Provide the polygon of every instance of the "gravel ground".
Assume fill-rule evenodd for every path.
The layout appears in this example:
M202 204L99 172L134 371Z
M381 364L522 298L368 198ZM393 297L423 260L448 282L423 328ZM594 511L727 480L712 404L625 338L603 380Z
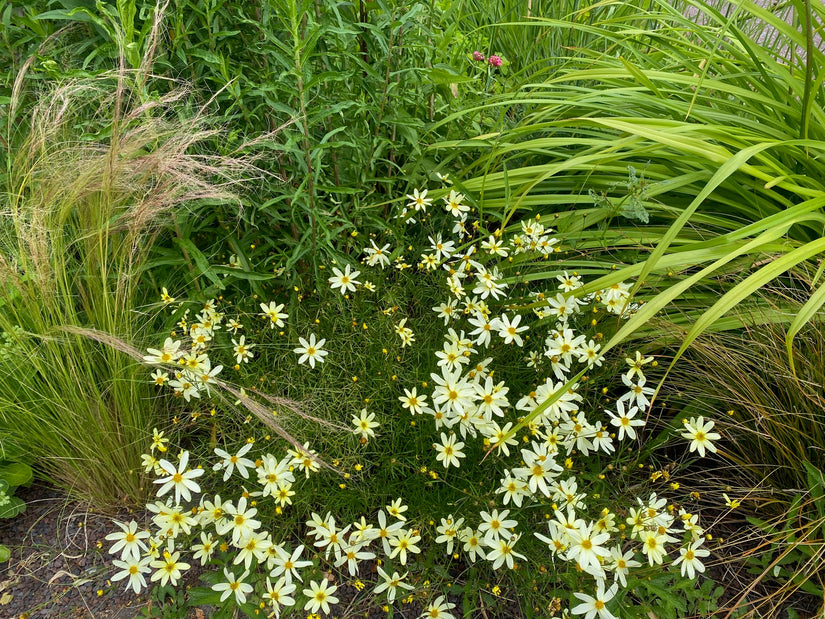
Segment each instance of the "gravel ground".
M112 529L108 518L89 510L86 506L68 501L62 494L44 486L35 485L29 488L20 488L16 494L27 502L27 511L14 519L0 520L0 542L11 549L11 559L0 569L0 617L20 619L25 618L132 618L138 615L146 600L125 592L123 583L106 583L113 572L104 553L110 542L101 549L97 546Z

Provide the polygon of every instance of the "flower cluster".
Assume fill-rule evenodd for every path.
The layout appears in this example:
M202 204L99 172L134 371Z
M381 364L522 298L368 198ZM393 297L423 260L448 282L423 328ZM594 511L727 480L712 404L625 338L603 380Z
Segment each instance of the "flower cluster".
M485 239L478 221L468 225L469 208L461 208L464 197L452 190L444 198L446 212L454 218L453 240L438 233L429 237L430 247L418 266L424 270L443 269L448 298L431 309L446 327L443 347L435 352L436 372L431 373L432 391L428 394L405 388L400 400L403 408L414 415L430 415L440 440L433 445L436 460L446 469L459 468L467 456L467 441L481 440L488 449L505 461L517 452L520 463L504 468L497 491L503 506L523 507L530 503L552 505L547 533L535 532L535 537L546 543L552 558L568 562L595 579L596 597L577 594L582 603L571 610L576 615L598 610L602 619L614 616L605 609L633 567L660 565L668 558L689 578L704 570L704 533L696 515L675 507L654 493L623 509L625 517L608 508L589 516L593 503L573 468L576 459L614 454L622 441L640 441L655 390L647 385L646 368L657 363L638 351L626 360L626 369L620 377L624 392L614 398L600 420L591 407L585 411L581 385L573 377L603 365L600 342L577 325L600 311L608 315L627 316L639 309L630 297L631 285L623 281L588 294L580 294L584 283L577 273L560 272L551 291L532 293L533 324L522 314L506 310L513 278L503 275L497 262L523 253L544 260L559 248L560 240L538 220L525 220L507 240L499 229ZM495 570L504 565L511 569L520 555L514 548L520 537L516 520L508 520L509 510L481 512L478 528L464 526L465 517L442 519L437 541L446 544L448 555L460 544L471 561L486 558ZM526 365L547 374L528 394L513 395L506 381L495 376L493 347L525 347L532 334ZM714 423L698 419L686 420L684 438L691 440L690 451L716 451L712 442L721 436L710 431ZM423 211L432 203L425 190L415 190L399 217L412 224L410 214ZM525 446L517 450L516 428L526 425ZM468 227L477 234L475 242L467 243Z
M338 587L325 578L309 580L306 587L300 588L308 571L317 574L317 560L323 560L329 568L338 568L353 577L358 575L363 562L383 558L376 570L381 579L373 591L392 603L399 593L415 588L405 580L409 574L388 568L394 564L405 566L413 555L421 553L419 530L406 526L406 506L399 498L378 511L374 524L364 518L341 528L331 513L321 516L314 512L306 523L309 550L304 543L291 547L263 527L259 509L262 500L273 501L279 510L291 504L298 470L309 474L318 470L317 456L306 444L280 459L267 452L254 461L246 457L254 445L249 442L234 454L215 447L216 463L211 467L225 482L236 476L245 484L256 484L254 491L245 491L235 501L203 493L200 485L194 481L206 472L202 467L190 468L190 452L180 451L175 465L165 459L154 461L154 450L169 451L164 433L155 431L148 455L149 469L159 474L157 500L146 505L153 515L150 530L141 530L137 522L114 522L120 530L105 537L113 543L108 552L120 556L112 562L118 570L112 577L112 581L126 580L126 589L138 594L150 583L177 586L195 561L204 565L223 565L221 575L211 586L219 604L228 601L239 606L251 601L268 605L276 618L284 608L294 606L302 593L305 612L329 614L339 600L335 595ZM453 619L448 611L454 606L440 597L430 603L422 617L438 616ZM315 561L304 557L311 552L318 553Z
M608 619L632 582L636 568L671 565L688 579L705 570L705 534L696 516L652 491L640 493L625 504L610 503L595 488L587 461L610 459L642 442L655 394L646 374L658 366L653 356L634 350L608 388L594 395L585 374L603 373L608 365L598 322L625 319L640 308L631 296L632 284L619 281L599 290L587 286L579 274L561 269L540 284L524 285L513 265L548 264L563 247L563 237L536 217L488 231L482 221L472 221L472 200L449 186L442 188L440 217L427 213L435 201L426 188L413 190L396 218L406 225L446 218L451 224L427 232L423 248L369 240L357 270L348 264L333 267L328 290L349 300L353 293L377 288L361 276L417 268L423 277L429 272L443 293L428 314L443 335L419 384L393 384L402 412L430 421L413 425L432 436L431 463L454 481L479 450L487 452L491 483L485 510L449 513L429 532L417 513L409 525L400 499L343 527L323 508L306 522L307 538L294 550L263 529L256 502L266 500L285 510L292 502L297 471L307 477L321 467L308 445L280 459L268 453L252 460L250 443L233 452L216 447L214 472L244 484L243 494L233 502L202 495L202 468L190 468L188 451L171 460L163 433L155 431L150 452L143 457L146 470L157 474L158 500L150 505L155 531L138 532L135 523L119 524L121 531L112 535L120 578L137 593L147 581L176 584L192 561L223 566L211 588L224 602L232 598L239 606L254 598L270 603L275 615L304 595L304 610L329 613L338 588L325 578L310 580L308 588L298 589L307 571L317 575L319 566L357 577L365 560L376 565L380 580L372 590L391 602L413 588L407 568L430 540L444 546L447 555L485 563L493 570L516 569L532 550L522 538L541 540L547 557L588 581L591 593L574 593L571 598L571 614ZM211 363L207 352L218 331L231 332L236 368L254 359L259 349L240 335L241 321L228 319L209 301L189 324L187 313L178 325L188 333L186 341L168 337L160 349L149 349L144 361L158 366L152 381L169 386L186 401L208 394L223 366ZM701 417L685 420L681 436L700 457L716 451L714 423ZM346 414L361 445L386 437L383 412L364 409ZM335 348L335 342L308 332L289 353L314 370ZM421 345L409 324L416 319L395 307L385 310L403 349ZM282 304L260 303L260 316L271 329L283 328L289 318ZM449 601L436 597L423 616L451 617ZM546 513L546 523L537 531L530 514ZM317 554L314 561L301 558L307 547ZM530 382L512 382L509 376L518 372ZM434 481L440 475L424 466ZM246 490L257 479L258 489Z

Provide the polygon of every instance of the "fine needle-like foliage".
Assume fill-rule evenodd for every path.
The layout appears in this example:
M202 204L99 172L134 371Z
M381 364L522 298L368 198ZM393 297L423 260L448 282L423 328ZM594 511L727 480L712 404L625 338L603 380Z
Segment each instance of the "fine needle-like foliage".
M44 476L105 508L124 500L135 503L147 492L140 468L140 442L156 421L158 413L140 366L120 352L65 328L86 326L131 341L140 339L143 271L153 240L174 212L199 199L231 200L230 185L250 164L241 159L208 157L192 152L200 142L216 137L201 113L176 121L187 93L179 88L161 98L140 98L138 85L146 79L145 66L140 73L118 72L56 85L39 95L39 102L32 110L16 109L27 89L25 70L18 78L6 129L6 143L15 146L3 154L6 162L0 223L0 327L3 353L0 363L0 427L6 439L31 452Z

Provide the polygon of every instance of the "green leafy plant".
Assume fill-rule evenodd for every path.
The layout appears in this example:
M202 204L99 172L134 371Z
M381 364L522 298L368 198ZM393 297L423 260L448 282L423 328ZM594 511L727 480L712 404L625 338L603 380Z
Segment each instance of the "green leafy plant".
M181 0L156 6L155 0L126 0L95 3L33 3L11 9L39 27L35 32L45 40L59 24L72 26L31 57L33 74L42 79L76 75L81 65L86 73L100 73L123 55L126 65L136 69L148 55L154 58L153 70L170 81L153 81L151 89L163 93L182 75L202 97L213 102L216 116L233 127L227 138L210 143L214 151L228 153L246 139L256 139L279 128L278 135L260 141L271 155L259 164L270 173L258 194L246 198L239 230L234 211L217 206L199 219L182 223L180 240L209 248L214 227L227 227L227 236L252 237L234 252L243 264L279 261L286 254L289 270L299 264L304 271L310 258L331 256L336 237L360 228L384 229L387 200L397 197L393 186L406 183L405 171L421 158L428 122L459 107L449 84L475 81L465 75L466 52L457 54L453 44L454 24L444 32L433 25L451 22L450 10L431 2L386 0L326 4L303 0L280 0L259 5L240 1L209 3ZM8 24L4 30L15 61L37 44L38 36ZM153 25L162 16L164 25L157 37ZM462 96L475 97L475 88L469 88ZM465 134L458 125L447 133ZM178 265L193 264L177 255Z
M24 463L5 460L0 462L0 518L13 518L26 510L26 503L18 497L13 495L19 486L25 486L30 484L33 478L33 472L30 466ZM10 551L7 546L0 544L0 562L7 561L10 557Z
M556 227L566 240L559 260L548 270L520 274L535 280L551 278L566 269L601 276L583 294L625 279L635 279L634 300L646 303L652 313L673 306L683 324L693 323L677 356L704 330L742 325L727 314L758 289L801 263L812 263L825 247L821 237L825 199L821 153L825 147L825 101L821 90L809 87L825 78L822 51L810 46L806 33L817 29L823 17L821 6L812 6L800 18L806 28L801 32L759 5L744 1L730 15L719 12L712 3L687 3L707 17L699 29L668 2L651 2L644 19L626 15L595 28L612 44L604 54L578 50L563 67L534 82L517 95L503 97L488 104L497 108L525 106L525 116L520 125L501 133L437 145L448 156L457 150L481 153L462 173L476 176L462 182L465 190L480 193L479 204L485 216L506 226L515 213L537 213L543 224ZM627 200L637 218L648 216L648 225L613 219L622 200ZM824 293L816 292L800 314L802 321L820 307ZM760 26L777 34L771 48L758 45ZM788 93L805 102L805 107L776 108ZM625 337L650 331L641 319L621 333ZM644 182L626 180L628 167L644 168ZM548 29L585 26L539 19ZM785 58L783 49L806 50L806 58L793 54ZM518 262L503 266L515 280ZM787 315L777 312L764 318L788 321ZM735 280L730 273L746 274L746 279Z

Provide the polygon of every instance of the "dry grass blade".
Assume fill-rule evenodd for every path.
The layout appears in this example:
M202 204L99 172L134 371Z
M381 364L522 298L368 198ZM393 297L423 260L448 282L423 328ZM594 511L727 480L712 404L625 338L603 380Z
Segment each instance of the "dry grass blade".
M135 311L145 293L142 276L155 240L182 209L192 209L205 200L240 205L238 186L264 174L254 163L261 150L248 154L244 146L226 156L209 154L208 146L223 134L209 116L210 105L194 105L186 85L164 81L163 95L150 95L151 63L157 41L149 38L143 65L136 70L121 69L91 78L72 79L30 95L29 85L42 83L27 79L28 62L18 74L5 122L7 171L0 214L0 328L12 353L0 360L0 428L11 442L35 456L41 475L105 509L115 509L124 502L141 504L147 488L139 464L145 436L163 420L141 366L133 362L134 354L123 342L140 342L149 324ZM162 9L156 12L152 33L155 38L161 30Z

